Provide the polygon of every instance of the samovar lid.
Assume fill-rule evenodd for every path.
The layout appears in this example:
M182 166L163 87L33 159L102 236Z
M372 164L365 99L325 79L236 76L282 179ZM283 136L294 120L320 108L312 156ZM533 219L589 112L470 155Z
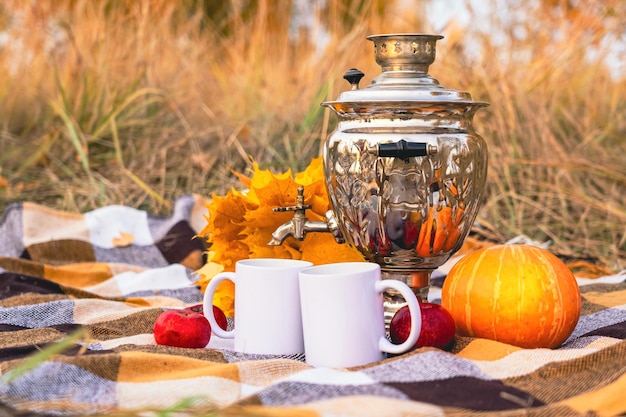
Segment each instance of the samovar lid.
M428 74L428 68L434 62L436 54L436 41L444 37L439 35L405 33L407 34L384 34L367 36L367 39L373 42L375 59L382 69L382 73L371 81L369 86L359 89L358 85L360 80L365 74L354 68L348 71L343 77L352 84L352 89L341 93L336 101L325 101L322 105L334 108L338 112L366 103L369 108L379 103L384 106L393 103L404 106L412 107L416 105L422 106L426 103L441 104L450 103L456 107L466 105L474 108L486 106L486 103L474 101L470 93L445 88L434 78Z

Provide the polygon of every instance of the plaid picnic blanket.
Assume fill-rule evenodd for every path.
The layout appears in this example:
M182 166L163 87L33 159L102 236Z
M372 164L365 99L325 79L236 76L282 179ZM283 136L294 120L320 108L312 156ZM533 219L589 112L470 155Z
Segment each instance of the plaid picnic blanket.
M203 295L195 284L205 249L202 240L193 238L204 225L205 200L192 195L177 199L170 217L156 217L129 207L109 206L83 214L71 214L28 203L9 205L0 223L0 414L47 415L127 414L214 412L218 415L331 416L516 416L527 415L548 416L617 415L626 413L626 274L622 274L579 280L583 301L582 317L570 338L558 349L522 349L488 340L458 337L451 352L426 347L359 368L343 369L312 368L299 358L245 356L233 351L231 343L214 336L206 349L186 349L155 345L151 326L163 310L200 303ZM436 300L447 269L444 265L433 280L432 298Z

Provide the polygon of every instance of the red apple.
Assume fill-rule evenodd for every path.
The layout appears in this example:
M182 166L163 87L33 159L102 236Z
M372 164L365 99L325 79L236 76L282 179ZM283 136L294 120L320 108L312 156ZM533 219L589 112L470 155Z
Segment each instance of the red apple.
M387 237L383 238L378 232L375 236L370 236L369 247L375 250L379 256L386 256L390 254L392 248L391 243Z
M454 320L451 315L445 308L438 304L419 302L422 319L422 325L420 335L414 348L428 346L436 347L445 350L451 347L455 337L455 325ZM395 314L392 318L390 324L390 334L392 342L399 344L403 342L407 339L410 332L411 320L410 312L407 306L402 306Z
M405 249L409 249L414 247L417 242L419 235L420 229L418 229L415 223L407 220L404 224L404 232L402 241Z
M211 337L211 327L208 321L204 315L191 311L173 309L162 312L155 322L153 330L156 343L162 345L189 348L203 348L208 344Z
M213 305L213 314L216 321L220 328L227 331L228 322L224 312L217 306ZM197 304L192 306L184 308L183 310L194 312L201 314L203 314L203 304Z

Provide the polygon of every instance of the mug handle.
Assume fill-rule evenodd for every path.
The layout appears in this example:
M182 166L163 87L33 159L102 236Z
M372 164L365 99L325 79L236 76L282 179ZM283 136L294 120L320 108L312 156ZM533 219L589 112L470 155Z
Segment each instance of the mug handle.
M212 278L206 288L203 301L203 311L205 316L210 323L212 332L219 337L226 339L234 339L234 330L227 331L222 329L217 323L213 313L213 303L214 293L218 284L225 280L229 280L235 283L236 276L234 272L221 272Z
M379 349L384 352L395 354L400 354L409 351L416 343L420 335L422 324L422 320L421 311L416 297L412 290L407 285L400 281L390 279L378 281L375 284L376 291L382 294L387 289L392 289L398 291L403 297L408 305L411 317L411 326L410 333L406 341L400 344L394 344L384 337L379 338Z

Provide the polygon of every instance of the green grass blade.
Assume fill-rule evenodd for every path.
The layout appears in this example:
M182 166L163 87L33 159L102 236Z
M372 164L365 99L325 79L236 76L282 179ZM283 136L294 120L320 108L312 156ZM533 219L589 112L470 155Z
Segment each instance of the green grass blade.
M10 384L16 379L22 376L53 356L69 349L79 341L87 338L87 331L83 328L81 328L55 343L49 345L30 356L21 364L0 377L0 384Z
M171 209L171 204L161 195L153 189L131 171L125 168L122 168L122 172L126 175L147 193L166 207Z
M68 132L69 137L79 157L81 164L91 183L95 183L90 169L90 165L88 157L83 146L78 128L72 120L71 116L57 103L53 101L49 101L50 105L54 111L62 120Z

